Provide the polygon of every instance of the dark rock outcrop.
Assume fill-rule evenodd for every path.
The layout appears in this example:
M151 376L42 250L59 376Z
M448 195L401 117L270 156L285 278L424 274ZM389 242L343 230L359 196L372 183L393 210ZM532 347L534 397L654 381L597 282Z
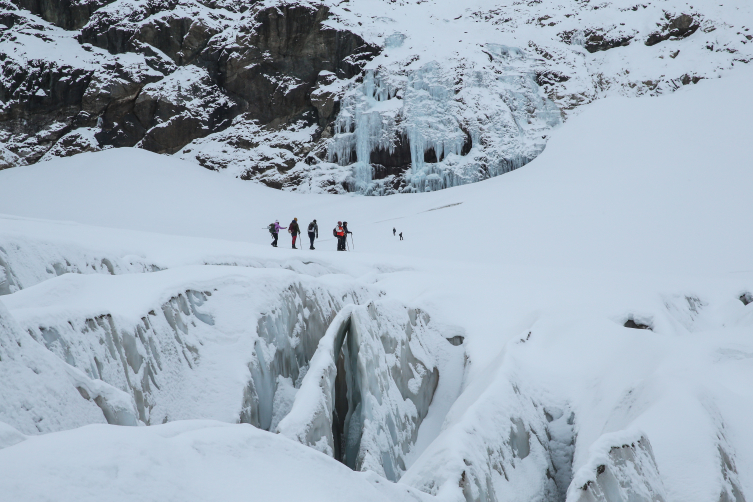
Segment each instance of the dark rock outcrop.
M696 17L689 14L682 14L675 16L665 11L665 18L666 22L659 31L650 34L645 42L645 45L652 46L669 39L680 39L688 37L697 31L700 25Z
M150 49L157 49L169 57L175 64L182 65L193 63L210 39L224 28L229 28L231 21L219 13L211 19L203 19L201 4L182 5L180 10L171 11L179 4L174 0L162 0L139 5L138 9L125 16L122 12L97 12L81 31L79 41L105 49L113 54L136 52L151 56Z
M194 140L225 129L240 115L273 131L300 120L320 127L315 139L331 137L331 123L339 110L339 96L328 87L339 79L352 78L379 50L352 33L327 27L324 23L330 13L326 7L288 6L261 8L239 20L231 14L236 5L193 0L159 0L130 4L118 9L99 9L113 0L13 0L13 4L0 0L0 5L7 5L0 18L3 27L35 31L35 36L52 45L61 34L43 20L67 30L81 30L75 37L84 52L72 56L70 65L53 58L26 60L0 55L0 140L7 144L6 162L34 163L47 154L61 156L108 146L136 146L160 153L175 153ZM278 167L286 172L296 163L287 157ZM298 147L294 150L305 157L312 147ZM99 61L97 69L81 60ZM6 30L1 36L14 36Z
M618 36L611 36L608 34L597 32L592 32L587 34L585 47L588 52L593 53L600 51L604 51L615 48L629 45L633 37L628 35Z
M321 72L330 72L338 78L348 79L359 73L364 63L380 52L378 48L367 44L355 34L330 28L322 24L329 14L328 7L320 6L315 9L298 5L284 5L262 10L240 31L248 30L246 35L231 39L219 37L211 41L202 58L216 61L217 80L224 89L248 103L248 112L263 124L282 124L302 118L312 122L318 111L309 99Z
M607 31L599 29L596 30L588 29L582 32L575 30L566 31L559 34L560 39L567 44L576 45L582 45L590 53L609 50L615 48L629 45L634 35L629 35L615 30Z
M89 20L92 14L98 9L103 6L113 2L115 0L12 0L12 2L20 8L27 10L34 14L55 25L66 30L77 30L82 28Z
M92 72L68 66L59 66L51 62L38 60L22 66L11 60L0 61L0 71L4 85L0 85L0 100L5 106L0 107L0 136L14 136L16 147L14 153L25 159L29 163L36 162L61 137L75 127L91 125L90 117L82 113L82 100L92 78Z

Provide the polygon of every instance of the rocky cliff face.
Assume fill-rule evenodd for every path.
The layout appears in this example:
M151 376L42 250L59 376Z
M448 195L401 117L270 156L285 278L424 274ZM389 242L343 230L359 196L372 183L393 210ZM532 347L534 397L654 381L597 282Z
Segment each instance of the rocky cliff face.
M192 1L104 2L54 2L18 0L17 4L2 3L2 84L0 88L0 136L4 142L3 167L40 161L44 156L63 156L109 147L139 147L170 155L194 140L226 129L236 117L251 123L276 128L301 120L315 123L319 118L309 96L323 70L345 79L353 78L378 50L351 32L329 28L323 24L329 14L327 7L291 5L246 11L233 5L214 6Z
M559 5L537 2L504 6L481 1L472 8L448 2L350 2L270 0L249 3L236 0L0 0L0 169L109 147L139 147L196 162L204 167L287 190L381 194L434 190L485 179L520 167L542 152L550 129L577 111L577 107L611 94L634 96L662 94L719 74L753 58L753 35L737 11L703 0L692 7L672 0L635 5L620 1L596 4L563 0Z

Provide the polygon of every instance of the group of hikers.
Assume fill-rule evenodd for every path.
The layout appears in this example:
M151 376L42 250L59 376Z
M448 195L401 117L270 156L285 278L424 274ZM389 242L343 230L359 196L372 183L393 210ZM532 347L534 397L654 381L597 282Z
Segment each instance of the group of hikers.
M294 218L288 227L281 227L278 220L268 226L268 230L272 235L273 239L272 246L277 248L280 229L287 229L292 237L292 248L297 250L296 244L296 240L301 233L297 218ZM354 233L348 230L347 223L338 221L336 226L333 230L333 234L337 239L337 251L347 251L347 235ZM318 226L316 218L308 226L307 231L310 242L310 249L314 251L314 240L319 238Z

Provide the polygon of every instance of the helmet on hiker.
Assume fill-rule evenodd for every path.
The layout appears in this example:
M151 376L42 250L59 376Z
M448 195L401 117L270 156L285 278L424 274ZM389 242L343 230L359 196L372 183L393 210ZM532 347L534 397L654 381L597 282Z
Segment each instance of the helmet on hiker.
M297 218L294 218L294 221L297 221Z
M338 225L342 225L342 222L340 221L338 221Z

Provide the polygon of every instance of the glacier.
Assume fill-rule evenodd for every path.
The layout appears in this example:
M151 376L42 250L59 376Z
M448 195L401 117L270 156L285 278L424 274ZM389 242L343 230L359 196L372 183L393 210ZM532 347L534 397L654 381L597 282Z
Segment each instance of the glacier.
M753 486L752 377L753 277L749 269L751 169L746 147L751 112L750 73L739 69L664 96L633 99L619 96L598 100L554 129L545 150L523 168L476 183L389 197L346 196L274 190L217 173L171 156L131 148L109 149L0 171L0 473L0 493L13 500L249 499L326 500L498 501L748 501ZM293 249L286 233L274 249L266 225L296 217L304 225L316 217L321 227L315 250ZM337 252L329 226L346 218L352 231L351 252ZM395 48L410 47L410 38L394 37Z

